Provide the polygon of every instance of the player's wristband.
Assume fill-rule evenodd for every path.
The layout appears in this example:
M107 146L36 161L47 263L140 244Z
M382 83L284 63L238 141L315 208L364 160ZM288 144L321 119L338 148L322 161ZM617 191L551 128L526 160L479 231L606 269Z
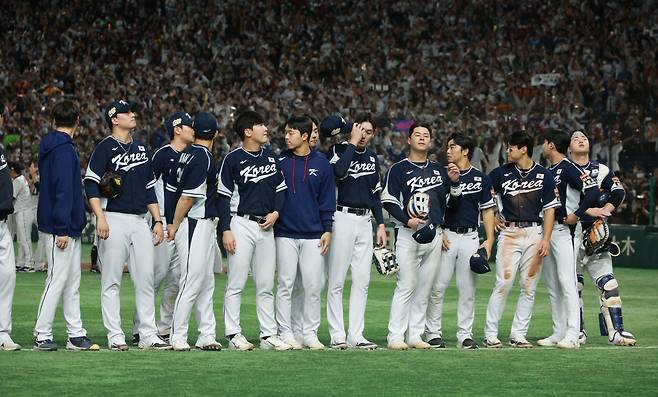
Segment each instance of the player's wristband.
M157 221L153 221L152 224L152 228L154 228L156 224L160 223L161 224L163 225L163 222L160 220L155 220Z

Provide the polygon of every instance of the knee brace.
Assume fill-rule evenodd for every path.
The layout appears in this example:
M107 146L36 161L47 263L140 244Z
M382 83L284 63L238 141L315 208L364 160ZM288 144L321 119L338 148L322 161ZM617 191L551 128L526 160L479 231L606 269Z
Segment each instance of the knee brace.
M618 285L617 281L611 273L598 278L596 281L600 296L600 306L599 323L602 336L609 336L609 341L613 334L612 330L622 332L623 330L622 305L618 290Z

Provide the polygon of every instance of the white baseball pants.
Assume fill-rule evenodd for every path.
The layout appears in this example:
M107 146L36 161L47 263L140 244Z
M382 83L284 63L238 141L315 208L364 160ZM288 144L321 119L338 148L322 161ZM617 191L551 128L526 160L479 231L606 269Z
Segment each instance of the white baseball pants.
M16 271L13 242L13 238L8 226L7 221L0 221L0 344L11 339L10 335L12 330L12 305L15 287Z

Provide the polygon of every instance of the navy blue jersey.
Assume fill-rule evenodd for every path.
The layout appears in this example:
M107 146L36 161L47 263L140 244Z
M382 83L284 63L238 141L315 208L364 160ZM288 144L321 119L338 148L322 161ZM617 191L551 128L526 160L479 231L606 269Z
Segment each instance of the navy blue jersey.
M491 183L497 198L498 209L506 221L542 222L543 211L560 206L555 190L555 186L552 174L546 169L535 162L529 170L520 170L515 164L507 163L493 170L490 174Z
M143 214L147 212L147 205L157 203L157 199L154 189L156 181L153 173L152 164L147 153L145 145L132 139L130 143L122 143L111 135L101 141L94 150L89 161L85 177L85 189L88 198L100 198L102 206L106 211L134 214ZM122 176L123 190L121 195L114 199L102 198L99 191L98 184L106 171L113 171Z
M383 223L380 195L382 188L379 176L379 163L376 153L370 149L366 148L362 151L357 151L356 146L346 143L333 145L331 152L331 158L330 162L333 166L338 191L337 198L337 204L342 206L371 209L378 224Z
M218 193L231 199L229 212L234 213L263 216L275 211L275 194L286 189L286 183L275 156L270 150L262 149L258 152L254 153L249 152L240 147L227 154L224 158L219 172Z
M461 196L461 190L459 186L452 188L445 168L432 160L420 164L411 162L407 157L391 166L388 171L381 199L386 208L395 219L398 226L407 224L410 218L406 210L410 198L414 192L426 192L431 196L430 217L432 223L443 224L446 206L456 206L458 202L456 198ZM450 197L450 203L447 202Z
M171 201L175 199L175 194L165 195L165 190L167 182L174 182L176 178L170 176L175 174L178 167L181 153L176 150L169 144L162 147L155 152L152 157L152 165L156 182L155 189L156 195L160 208L161 215L165 217L168 223L173 222L176 201ZM177 186L170 185L170 192L175 193Z
M593 203L593 197L596 193L596 185L591 178L584 176L578 166L565 158L556 164L549 167L549 169L553 175L557 194L562 205L556 208L555 219L561 223L566 216L573 213L580 218L584 213Z
M596 161L591 161L583 166L573 163L582 173L581 178L589 184L598 186L600 192L606 192L610 194L609 202L617 209L622 203L625 197L625 191L618 177L614 176L607 166ZM595 219L590 217L585 214L581 218L583 229L587 228Z
M4 219L9 214L13 213L13 191L12 180L9 173L9 169L3 149L0 147L0 218Z
M459 206L452 208L448 208L445 215L445 227L460 227L477 228L479 225L479 215L481 210L494 207L495 203L491 192L492 188L490 178L477 168L472 167L467 170L460 171L460 184L462 193L462 197Z
M220 216L218 212L217 191L217 170L211 152L205 147L197 144L193 144L180 154L179 167L177 170L177 186L175 198L176 203L181 196L194 197L194 203L186 216L195 219L206 219Z

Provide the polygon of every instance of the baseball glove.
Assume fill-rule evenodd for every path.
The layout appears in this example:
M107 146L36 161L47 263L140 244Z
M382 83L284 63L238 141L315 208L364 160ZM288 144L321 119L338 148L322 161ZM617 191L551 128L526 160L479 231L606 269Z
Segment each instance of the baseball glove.
M397 262L396 256L394 252L384 247L375 247L373 253L373 257L372 262L378 272L383 275L388 275L393 274L399 271L399 266Z
M123 184L122 177L118 173L111 171L107 171L103 176L99 184L99 189L102 196L110 199L114 199L118 197L122 194L123 188Z
M607 222L602 219L597 219L584 233L583 244L586 255L590 256L598 252L608 249L611 239L609 228Z
M407 212L409 216L413 218L426 219L429 214L430 207L431 203L431 199L428 193L422 192L414 192L410 198L407 204Z

